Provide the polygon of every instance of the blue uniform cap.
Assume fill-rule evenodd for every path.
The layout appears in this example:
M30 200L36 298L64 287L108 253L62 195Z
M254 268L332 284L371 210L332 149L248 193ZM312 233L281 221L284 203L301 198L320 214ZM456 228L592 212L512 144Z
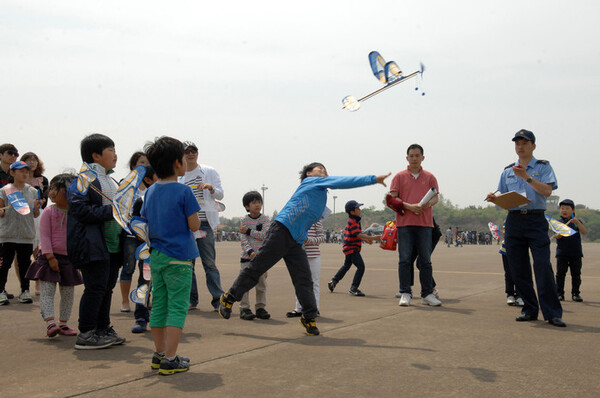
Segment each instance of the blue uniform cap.
M534 133L528 130L522 129L517 132L512 140L513 141L515 141L520 138L528 140L534 143L535 143L536 139Z

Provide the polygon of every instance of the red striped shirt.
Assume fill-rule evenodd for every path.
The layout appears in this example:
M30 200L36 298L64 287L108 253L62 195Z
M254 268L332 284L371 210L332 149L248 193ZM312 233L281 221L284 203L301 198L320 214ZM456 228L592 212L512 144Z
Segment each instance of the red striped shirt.
M362 230L360 222L361 217L350 216L346 227L343 233L343 252L346 256L356 251L360 252L362 245L362 240L356 236L361 234Z

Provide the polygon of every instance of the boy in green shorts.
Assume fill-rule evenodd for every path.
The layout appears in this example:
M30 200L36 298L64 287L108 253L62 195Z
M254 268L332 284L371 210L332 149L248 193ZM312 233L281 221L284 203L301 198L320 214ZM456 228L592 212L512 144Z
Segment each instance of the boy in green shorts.
M152 280L153 305L150 320L150 326L156 350L153 356L151 365L153 369L158 369L160 375L168 375L189 370L189 359L176 354L188 310L192 278L192 260L200 255L192 232L199 230L200 222L197 213L200 207L190 187L177 182L177 177L184 175L187 168L184 153L184 145L179 141L170 137L161 137L152 143L148 143L144 149L151 165L154 169L159 180L147 190L140 215L147 220L151 252L150 261Z

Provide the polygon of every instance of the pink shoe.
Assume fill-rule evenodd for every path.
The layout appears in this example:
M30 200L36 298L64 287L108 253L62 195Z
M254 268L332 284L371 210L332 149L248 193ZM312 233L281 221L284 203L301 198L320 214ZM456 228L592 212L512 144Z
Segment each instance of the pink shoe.
M61 330L59 326L54 323L47 327L47 336L49 337L53 337L57 335Z
M76 330L70 328L66 325L62 325L61 327L60 325L60 331L58 332L62 335L69 336L75 336L78 334Z

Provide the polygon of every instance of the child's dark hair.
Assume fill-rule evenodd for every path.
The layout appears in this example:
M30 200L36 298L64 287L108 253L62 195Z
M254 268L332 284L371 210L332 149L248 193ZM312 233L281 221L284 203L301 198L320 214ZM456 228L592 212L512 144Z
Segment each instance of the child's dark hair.
M317 162L314 162L304 166L302 170L300 172L300 180L302 181L307 177L307 173L311 171L315 168L319 166L320 166L324 168L326 167L321 163Z
M412 144L408 147L407 151L407 155L409 154L410 150L416 149L420 150L422 156L423 154L424 156L424 151L422 146L418 144Z
M263 201L262 197L260 193L256 191L251 191L244 194L242 201L244 208L245 208L250 205L253 201L257 200L263 203Z
M69 173L64 173L56 175L52 178L49 184L49 188L59 190L63 188L66 192L68 188L73 179L77 177L73 174Z
M20 160L23 161L27 162L28 159L33 158L38 162L37 168L35 170L31 170L33 178L34 177L41 177L45 170L44 165L43 163L35 153L31 152L28 152L22 155Z
M92 134L85 137L81 142L80 146L81 156L83 161L89 163L93 163L94 161L92 154L96 153L101 155L104 149L115 146L114 141L110 138L102 134Z
M129 161L129 166L130 170L133 170L135 168L138 161L142 156L146 157L146 155L145 153L140 151L136 151L131 157Z
M145 182L145 178L150 178L148 179L152 180L156 173L150 164L148 164L144 166L146 171L144 176L144 180L142 182L147 189L150 186ZM145 153L144 156L146 156Z
M154 170L150 164L148 164L144 166L146 170L145 175L145 176L143 177L152 179L155 175L156 174Z
M173 137L163 136L152 142L148 142L144 147L144 151L148 159L158 178L162 179L174 175L173 163L177 160L183 163L184 149L183 143Z

